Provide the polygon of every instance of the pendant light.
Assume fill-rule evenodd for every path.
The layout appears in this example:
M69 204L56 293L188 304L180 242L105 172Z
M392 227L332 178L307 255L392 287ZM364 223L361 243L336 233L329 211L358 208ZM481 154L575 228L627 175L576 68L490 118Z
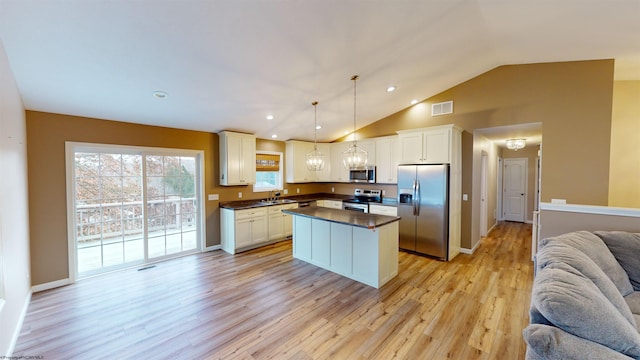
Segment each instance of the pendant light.
M312 104L314 107L314 150L306 154L306 165L308 170L313 171L320 171L324 169L325 161L325 155L317 150L317 106L318 102L316 101L312 102Z
M364 168L367 163L367 153L364 149L357 147L356 132L356 82L360 76L355 75L351 77L354 85L353 87L354 91L354 116L353 123L354 127L353 132L353 141L351 146L347 150L343 152L343 164L345 168L350 169Z

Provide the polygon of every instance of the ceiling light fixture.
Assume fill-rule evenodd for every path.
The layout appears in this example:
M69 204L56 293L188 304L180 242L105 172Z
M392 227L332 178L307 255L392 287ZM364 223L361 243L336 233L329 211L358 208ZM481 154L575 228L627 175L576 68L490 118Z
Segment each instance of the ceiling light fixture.
M319 171L323 170L325 163L324 158L326 156L317 150L317 106L318 102L315 101L311 103L314 107L314 150L306 154L306 165L308 170L313 171Z
M345 168L350 169L363 168L367 163L367 158L368 154L364 149L357 147L356 124L356 82L360 76L355 75L350 79L353 81L354 97L353 137L353 141L351 146L347 150L343 152L343 164Z
M418 100L417 99L413 99L412 101L411 99L411 105L414 105L418 103Z
M316 125L315 129L318 130L319 130L323 127L320 125Z
M516 151L525 147L526 145L526 139L507 139L505 143L507 148Z
M275 138L274 139L278 137L277 134L273 134L272 136L271 134L271 138Z
M388 86L388 87L386 91L388 92L392 92L396 90L396 86L392 85Z
M168 93L164 91L154 91L153 94L154 97L158 99L164 99L168 97Z
M266 119L269 120L273 120L274 118L274 116L270 114L266 116Z

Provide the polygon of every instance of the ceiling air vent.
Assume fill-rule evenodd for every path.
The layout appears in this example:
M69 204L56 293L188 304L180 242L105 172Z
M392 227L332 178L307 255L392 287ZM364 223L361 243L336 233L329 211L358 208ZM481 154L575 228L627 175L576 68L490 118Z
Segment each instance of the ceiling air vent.
M440 115L451 114L453 113L453 101L448 101L446 102L436 103L432 104L432 116L436 116Z

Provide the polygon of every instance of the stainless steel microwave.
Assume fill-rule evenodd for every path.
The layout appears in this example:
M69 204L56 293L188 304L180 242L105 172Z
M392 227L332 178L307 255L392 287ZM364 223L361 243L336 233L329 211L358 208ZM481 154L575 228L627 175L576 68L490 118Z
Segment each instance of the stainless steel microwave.
M353 169L349 170L349 181L356 183L376 183L376 171L375 166L366 166L368 167Z

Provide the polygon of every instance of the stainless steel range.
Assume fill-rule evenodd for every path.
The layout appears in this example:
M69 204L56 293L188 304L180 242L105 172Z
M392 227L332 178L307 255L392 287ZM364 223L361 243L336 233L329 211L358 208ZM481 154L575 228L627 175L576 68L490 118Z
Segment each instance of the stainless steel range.
M382 203L382 190L375 190L355 189L353 198L342 201L343 209L348 210L357 211L367 213L369 212L369 203Z

